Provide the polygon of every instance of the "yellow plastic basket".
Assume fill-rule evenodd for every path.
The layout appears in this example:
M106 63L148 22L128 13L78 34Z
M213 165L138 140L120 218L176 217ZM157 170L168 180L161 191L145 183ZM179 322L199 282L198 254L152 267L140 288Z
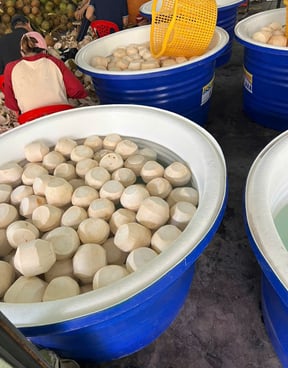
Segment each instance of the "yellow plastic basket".
M152 16L150 36L150 48L153 56L156 58L163 56L182 56L189 57L202 55L207 49L211 41L214 34L217 20L217 14L218 12L216 0L163 0L159 10L159 0L153 0L152 5Z

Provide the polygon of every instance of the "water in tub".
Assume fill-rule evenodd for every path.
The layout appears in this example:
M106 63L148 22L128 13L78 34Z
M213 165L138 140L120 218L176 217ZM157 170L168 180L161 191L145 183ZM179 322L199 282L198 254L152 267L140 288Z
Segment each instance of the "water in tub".
M288 204L282 208L277 214L274 219L274 222L279 235L281 239L287 250L288 250Z

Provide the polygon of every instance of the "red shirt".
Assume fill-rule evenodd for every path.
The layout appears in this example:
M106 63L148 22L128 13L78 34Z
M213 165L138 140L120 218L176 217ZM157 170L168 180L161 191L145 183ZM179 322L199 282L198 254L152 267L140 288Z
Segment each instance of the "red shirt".
M23 113L27 111L32 110L39 107L58 104L68 103L68 98L73 98L78 99L87 97L87 93L79 79L73 73L62 61L48 54L41 53L31 56L24 57L19 60L14 61L7 64L4 71L4 86L5 104L9 109Z

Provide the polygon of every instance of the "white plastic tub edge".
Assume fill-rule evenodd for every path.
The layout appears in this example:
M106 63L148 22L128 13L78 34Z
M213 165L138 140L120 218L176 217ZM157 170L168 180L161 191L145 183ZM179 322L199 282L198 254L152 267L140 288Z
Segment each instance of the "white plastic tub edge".
M249 45L249 44L263 47L263 48L279 50L288 51L288 49L282 47L270 45L258 42L252 39L252 35L263 27L267 25L272 22L278 22L284 26L286 22L286 8L280 8L278 9L274 9L261 12L250 16L244 19L237 23L234 30L235 36Z
M216 1L218 9L219 8L221 8L233 6L237 6L241 4L244 0L218 0ZM150 15L151 17L152 11L152 7L153 1L151 0L152 1L148 1L142 5L141 5L139 10L144 14ZM158 0L156 7L156 10L159 11L161 7L162 3L162 0Z
M115 49L122 46L126 47L130 44L136 43L138 44L150 42L150 25L146 25L140 27L129 29L114 33L104 38L94 40L79 50L76 55L75 60L77 66L86 71L92 73L98 72L105 75L132 75L158 73L162 71L179 68L179 66L192 64L200 62L212 56L222 49L229 41L229 35L226 30L220 27L216 27L214 35L207 52L200 56L196 57L192 60L185 63L174 66L138 71L107 71L94 68L89 64L93 56L102 56L106 57L112 54Z
M253 163L251 167L247 178L245 192L245 203L247 223L253 238L258 247L258 249L277 277L287 290L288 288L288 276L287 272L288 266L288 252L278 233L273 219L284 204L283 199L288 197L288 172L287 168L288 152L288 131L281 134L269 144L265 148L259 155Z

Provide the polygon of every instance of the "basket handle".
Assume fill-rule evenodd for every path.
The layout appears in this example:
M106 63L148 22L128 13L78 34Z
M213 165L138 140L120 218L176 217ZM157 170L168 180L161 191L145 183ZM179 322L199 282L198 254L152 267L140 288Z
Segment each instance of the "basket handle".
M152 20L150 36L150 46L151 52L154 58L158 58L162 56L165 51L166 47L167 43L168 44L171 33L172 32L176 22L177 14L176 10L178 5L178 0L174 0L173 9L173 14L166 31L165 34L160 51L155 50L154 46L154 42L152 40L153 36L155 33L154 26L155 28L155 15L157 18L157 0L153 0L152 5ZM161 5L160 13L162 10L163 5Z

